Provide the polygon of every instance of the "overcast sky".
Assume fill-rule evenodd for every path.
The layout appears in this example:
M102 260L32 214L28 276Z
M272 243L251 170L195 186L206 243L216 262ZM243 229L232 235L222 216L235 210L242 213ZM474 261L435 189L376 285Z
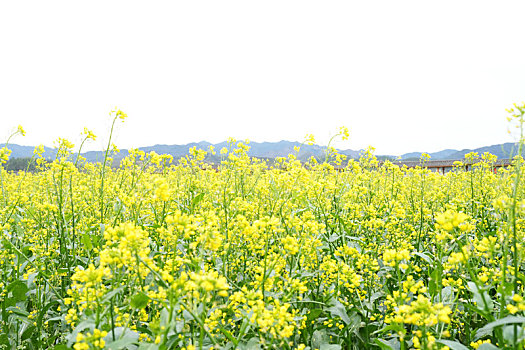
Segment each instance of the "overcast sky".
M117 146L124 148L161 144L180 144L202 140L219 142L231 137L256 141L302 140L306 134L313 133L321 145L343 125L350 129L350 140L336 145L344 149L362 149L372 144L379 154L399 154L411 151L437 151L446 148L461 149L514 141L507 133L506 108L525 99L525 1L391 1L247 1L67 1L0 1L0 137L4 138L21 123L28 136L15 138L14 143L29 145L45 144L51 146L59 136L78 143L80 131L86 126L100 137L88 149L101 149L109 131L108 113L116 105L130 117L117 127Z

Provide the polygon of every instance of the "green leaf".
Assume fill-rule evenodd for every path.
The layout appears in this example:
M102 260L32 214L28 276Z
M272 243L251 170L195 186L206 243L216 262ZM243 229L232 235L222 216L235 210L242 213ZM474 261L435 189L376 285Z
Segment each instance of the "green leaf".
M434 296L437 292L437 290L439 283L442 279L442 267L438 265L433 271L430 276L431 277L429 283L429 293Z
M455 298L455 296L452 287L448 286L443 288L441 293L443 298L442 302L453 302Z
M509 325L504 327L503 332L503 336L507 344L515 345L514 342L514 338L516 335L516 344L518 344L523 340L524 334L523 329L521 326L517 326L517 324L513 324L515 325Z
M348 325L348 331L357 335L358 335L358 331L356 331L360 328L361 324L361 317L358 313L354 312L352 312L352 313L349 318L350 318L350 321Z
M108 331L108 333L104 339L106 342L106 348L115 350L120 349L126 349L128 345L134 345L129 348L136 348L135 346L138 342L139 334L136 332L124 327L117 327L112 331ZM115 335L115 341L113 341L113 331ZM154 344L148 344L151 345L155 345L155 349L159 348Z
M159 326L162 327L169 327L171 326L170 313L165 307L160 310L160 321Z
M0 345L9 345L9 338L7 334L0 334Z
M320 350L341 350L341 345L335 344L322 344L320 348Z
M382 350L393 350L393 349L392 345L388 342L382 339L375 339L375 344L379 346Z
M311 339L311 348L314 349L320 349L323 344L325 344L329 343L329 336L327 335L325 330L317 330L313 332Z
M21 307L15 306L11 306L5 309L11 313L11 314L21 316L22 318L27 320L28 315L29 317L29 312L24 309L19 308Z
M350 319L346 311L346 308L340 302L336 300L335 305L327 309L334 318L336 317L340 317L347 326L350 322Z
M371 334L373 335L381 333L385 333L390 331L395 332L397 332L403 329L403 326L396 324L392 325L388 325L384 327L381 329L375 331Z
M420 252L414 252L413 254L420 257L421 258L429 264L431 265L432 264L432 260L429 256L424 253Z
M455 341L446 340L438 339L436 342L449 347L452 350L469 350L467 347L460 343Z
M192 200L192 208L194 208L201 202L204 197L204 193L199 193L199 194L195 196Z
M490 343L483 343L485 344L481 344L478 348L478 350L499 350L499 348L494 345Z
M387 341L384 342L387 343L391 346L393 350L400 350L401 348L401 344L398 338L392 338Z
M470 281L466 284L468 284L469 289L473 294L473 300L476 304L475 306L480 310L484 311L488 313L491 313L493 309L493 302L490 296L487 291L482 289L478 287L476 283Z
M185 321L193 321L194 319L194 318L187 310L183 310L182 315L183 313L183 317Z
M497 320L488 324L481 328L476 332L476 336L474 340L477 340L482 337L490 333L493 329L493 328L504 325L513 324L520 324L525 323L525 317L512 316L508 316L504 318Z
M176 347L174 344L179 342L180 340L180 339L176 334L173 335L169 337L167 342L166 343L166 348L169 349L175 349ZM233 349L233 344L229 343L227 343L232 345L231 349L232 347Z
M132 308L139 309L144 309L147 305L150 299L145 293L141 292L139 292L131 298L131 300L130 304Z
M22 334L22 340L25 340L30 338L34 331L36 327L35 326L31 326L24 330L24 332Z
M141 343L137 350L154 350L158 349L158 345L154 344L145 343Z
M106 348L110 350L115 350L122 349L129 345L135 344L138 338L136 334L127 334L123 337L113 342L106 342ZM108 332L108 334L111 338L111 332Z
M94 320L90 319L83 321L77 325L70 335L67 337L68 341L68 346L72 346L73 344L76 340L77 335L86 329L89 329L91 332L95 327L95 325Z
M81 237L81 241L83 244L86 250L91 250L93 247L91 239L89 234L87 233L83 233Z
M5 305L4 305L6 309L12 306L15 306L17 302L17 299L13 297L12 297L5 299Z
M51 349L54 350L68 350L70 349L67 345L63 344L59 344L55 346Z
M244 349L247 350L260 350L261 348L260 341L259 343L259 338L255 337L252 337L245 346Z
M333 234L328 238L328 242L333 243L331 242L337 241L340 237L340 235L334 234Z
M322 313L322 309L311 309L307 317L307 322L311 321L317 318Z
M16 301L23 301L27 299L27 298L26 294L29 289L23 281L18 280L13 282L7 286L7 290L11 292Z

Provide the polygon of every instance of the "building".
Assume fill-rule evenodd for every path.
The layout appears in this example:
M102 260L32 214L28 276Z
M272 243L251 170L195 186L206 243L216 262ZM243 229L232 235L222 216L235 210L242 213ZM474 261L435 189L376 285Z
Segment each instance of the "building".
M472 169L472 165L481 161L482 160L476 160L473 162L468 162L464 160L460 161L456 160L430 160L425 162L417 161L393 161L392 163L401 167L405 166L408 168L423 167L429 169L434 172L437 172L441 174L445 174L451 171L455 168L461 167L465 170L468 171ZM506 167L512 165L512 159L500 159L495 161L492 165L495 173L499 168Z

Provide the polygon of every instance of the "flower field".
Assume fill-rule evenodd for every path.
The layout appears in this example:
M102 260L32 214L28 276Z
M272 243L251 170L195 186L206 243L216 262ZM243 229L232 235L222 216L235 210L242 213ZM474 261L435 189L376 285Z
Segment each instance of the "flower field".
M85 163L71 156L73 144L61 139L57 160L48 163L35 156L41 171L14 173L2 169L0 203L0 348L9 349L383 349L523 349L525 316L523 247L525 208L521 161L516 160L514 166L494 172L494 156L469 154L474 165L469 172L460 166L443 176L422 168L405 169L388 162L380 164L369 150L358 160L341 167L342 157L331 153L325 162L300 163L293 154L270 165L247 156L248 144L232 141L229 149L221 150L223 161L216 170L205 163L206 151L195 150L174 165L169 156L132 151L116 168L110 168L111 158L97 164ZM86 132L84 141L95 137Z

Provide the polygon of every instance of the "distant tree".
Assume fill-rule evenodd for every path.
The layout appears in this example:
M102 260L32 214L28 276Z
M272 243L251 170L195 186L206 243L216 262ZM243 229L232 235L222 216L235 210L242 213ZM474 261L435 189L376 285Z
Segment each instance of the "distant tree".
M9 171L17 172L20 171L25 171L34 172L38 171L36 167L36 163L34 160L31 164L31 158L29 157L25 157L21 158L11 158L7 163L2 166ZM29 169L28 167L29 164Z

